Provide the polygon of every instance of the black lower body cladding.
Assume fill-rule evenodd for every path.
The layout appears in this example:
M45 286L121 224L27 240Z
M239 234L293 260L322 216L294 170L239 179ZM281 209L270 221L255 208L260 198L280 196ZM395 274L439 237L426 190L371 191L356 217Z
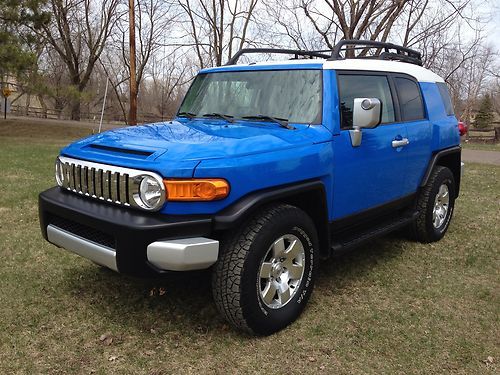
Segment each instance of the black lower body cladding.
M147 213L132 209L112 205L65 191L58 187L54 187L41 193L39 197L39 212L40 224L43 236L47 240L47 226L51 224L102 245L115 249L118 270L122 273L143 277L160 271L148 263L146 249L149 244L160 239L169 239L210 236L212 229L212 218L208 216L169 216L158 213Z

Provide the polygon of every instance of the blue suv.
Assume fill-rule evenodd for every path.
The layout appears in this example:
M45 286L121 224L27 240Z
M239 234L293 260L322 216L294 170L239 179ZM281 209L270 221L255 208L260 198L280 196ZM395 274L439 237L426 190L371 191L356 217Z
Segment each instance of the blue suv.
M226 66L204 69L196 76L173 121L119 129L88 137L63 148L55 165L57 186L39 194L40 225L44 237L52 243L116 271L134 275L212 269L213 298L219 311L234 327L255 334L271 334L296 320L310 297L321 260L383 234L406 227L416 241L427 242L439 241L448 229L459 190L462 165L458 125L444 79L422 67L419 52L392 44L344 39L329 52L264 49L243 49ZM240 58L251 53L292 54L291 60L236 64Z

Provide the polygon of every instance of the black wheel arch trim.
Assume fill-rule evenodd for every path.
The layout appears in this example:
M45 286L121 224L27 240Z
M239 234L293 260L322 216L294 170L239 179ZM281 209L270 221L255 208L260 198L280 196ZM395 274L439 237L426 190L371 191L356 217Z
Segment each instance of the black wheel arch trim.
M461 152L462 148L460 145L458 145L439 151L434 154L429 162L427 169L424 175L420 184L420 188L426 185L431 175L433 170L436 165L442 165L448 167L450 166L439 162L444 158L448 158L451 156L457 157L457 161L454 161L454 165L450 168L455 177L456 197L458 197L460 185Z
M232 227L264 204L275 201L312 190L321 190L325 198L325 208L326 206L326 196L324 184L318 180L313 180L294 184L277 186L249 193L238 200L234 203L215 214L214 219L215 230L220 230L228 229Z
M325 187L322 181L315 179L287 185L282 185L253 192L241 198L237 201L214 215L213 220L213 226L214 230L221 231L227 230L241 225L243 221L251 217L263 206L270 203L275 202L287 203L298 207L302 209L307 213L315 223L320 241L320 249L321 255L328 256L330 247L330 239L328 215L328 206Z

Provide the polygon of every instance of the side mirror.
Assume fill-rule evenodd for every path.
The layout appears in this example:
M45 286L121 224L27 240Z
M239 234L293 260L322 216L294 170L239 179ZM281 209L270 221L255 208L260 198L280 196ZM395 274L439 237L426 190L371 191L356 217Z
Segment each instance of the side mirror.
M353 130L350 130L351 143L353 147L357 147L361 144L362 136L361 128L373 128L379 125L381 121L381 109L382 105L380 100L376 98L355 98L353 108Z
M355 98L353 108L353 126L363 128L373 128L380 124L381 120L381 103L379 99L375 98Z

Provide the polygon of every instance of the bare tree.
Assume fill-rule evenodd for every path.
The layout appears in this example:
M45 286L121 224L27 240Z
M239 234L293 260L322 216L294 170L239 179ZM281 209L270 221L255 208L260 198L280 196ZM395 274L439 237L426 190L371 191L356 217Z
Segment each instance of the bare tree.
M81 95L90 79L94 67L104 48L119 14L119 0L101 0L97 2L89 0L49 0L48 5L52 14L52 21L43 27L39 34L53 49L62 59L69 74L70 82L74 89L76 94L72 101L71 116L72 120L80 120Z
M162 48L166 42L167 35L171 33L171 29L177 14L173 6L173 1L155 0L137 0L134 7L135 15L135 30L136 57L134 73L135 73L135 80L138 88L129 99L130 102L137 100L138 95L152 57L163 53ZM127 72L127 81L128 83L131 75L131 68L128 18L122 17L117 23L116 31L112 36L113 41L112 54L118 51L121 58L121 64ZM120 84L126 81L115 83ZM115 91L118 86L114 86ZM130 117L126 122L130 122Z
M389 0L364 0L354 1L332 0L300 0L297 5L303 11L306 18L310 21L316 32L320 34L328 48L333 49L338 37L346 39L366 39L384 41L388 39L389 33L397 19L400 17L407 4L413 2L410 0L401 0L397 1Z
M180 99L185 90L187 83L191 81L195 73L192 68L193 64L186 56L180 56L177 54L165 55L160 58L153 59L150 73L152 79L149 85L149 100L144 100L141 104L150 108L154 108L155 112L159 115L162 121L166 118L171 118L176 110L176 105Z
M339 39L362 39L382 41L394 41L404 46L414 46L419 45L430 36L447 29L459 17L467 18L463 12L470 4L472 0L445 1L420 0L359 0L355 1L335 0L295 0L277 5L274 0L267 0L266 5L275 26L283 35L287 35L297 47L307 47L313 41L314 48L318 48L317 37L321 39L323 48L332 49ZM308 33L312 27L316 35L311 37ZM362 54L368 53L365 49ZM352 50L348 54L352 56ZM304 26L308 23L310 27Z
M448 82L455 90L459 91L459 97L463 100L462 110L459 116L468 123L471 123L473 111L481 95L487 87L489 80L488 68L492 65L494 57L494 52L491 47L485 47L480 45L475 47L473 52L474 58L466 60L457 72L448 78Z
M177 0L182 10L185 20L182 24L186 33L183 44L195 47L199 68L210 66L221 66L224 59L230 57L249 42L249 33L253 15L259 0L214 0L210 1L196 0Z

